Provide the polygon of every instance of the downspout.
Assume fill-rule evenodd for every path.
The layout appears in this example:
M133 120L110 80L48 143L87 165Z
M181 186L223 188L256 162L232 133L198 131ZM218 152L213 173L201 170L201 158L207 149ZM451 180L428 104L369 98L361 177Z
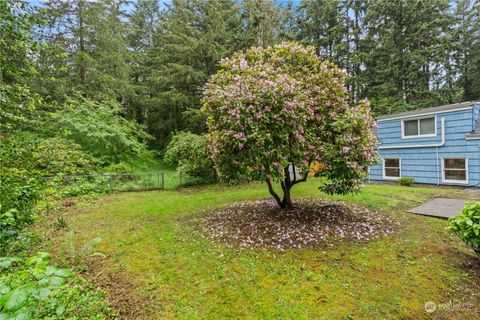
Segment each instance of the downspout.
M437 173L437 185L440 185L440 171L439 160L440 162L439 156L438 147L436 147L436 165L437 171L436 169Z

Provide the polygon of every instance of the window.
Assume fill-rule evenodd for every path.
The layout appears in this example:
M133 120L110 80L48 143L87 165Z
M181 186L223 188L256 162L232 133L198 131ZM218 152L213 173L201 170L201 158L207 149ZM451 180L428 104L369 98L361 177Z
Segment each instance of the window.
M443 182L458 183L468 183L468 158L443 158L443 172L442 174Z
M387 159L383 159L383 178L386 179L395 179L400 177L401 175L401 166L400 164L401 162L399 158L389 158Z
M421 118L409 120L403 120L402 123L403 130L402 135L403 138L413 137L430 136L436 136L436 117L427 117L425 118Z

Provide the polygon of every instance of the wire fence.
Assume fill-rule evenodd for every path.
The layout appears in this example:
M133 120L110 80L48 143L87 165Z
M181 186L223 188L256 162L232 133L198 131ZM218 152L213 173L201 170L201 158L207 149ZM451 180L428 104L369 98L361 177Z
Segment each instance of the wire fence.
M113 173L82 175L70 175L41 177L47 187L55 190L64 196L76 196L91 193L109 193L127 191L142 191L155 190L174 189L179 187L212 183L216 182L216 176L214 171L197 172L193 175L187 175L182 173L170 172L168 173L159 171L155 172L121 173Z

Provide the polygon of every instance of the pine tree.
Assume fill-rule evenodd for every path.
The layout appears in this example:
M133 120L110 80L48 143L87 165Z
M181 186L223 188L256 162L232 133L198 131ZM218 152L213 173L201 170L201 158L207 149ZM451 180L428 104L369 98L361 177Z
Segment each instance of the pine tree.
M47 21L47 26L41 28L40 40L46 44L39 60L39 70L45 72L42 77L50 76L57 77L55 83L61 83L68 88L62 91L66 94L70 94L74 91L78 90L91 97L99 95L117 99L122 102L128 89L128 81L129 69L127 57L128 52L125 42L125 28L122 18L125 14L121 8L126 4L126 0L100 0L96 1L74 0L67 2L60 0L47 0L44 5L43 17Z
M130 52L129 59L129 63L131 67L130 79L132 90L131 94L126 105L129 117L136 120L137 122L146 124L148 116L148 101L150 97L150 91L146 80L149 73L149 69L146 65L149 51L153 45L153 39L157 25L160 12L159 4L157 0L140 0L134 3L134 7L132 12L129 17L127 45Z
M462 96L463 100L474 100L480 98L480 2L471 0L458 0L456 3L455 13L457 25L452 31L453 35L452 43L455 43L454 52L454 59L456 64L458 75L458 85L462 90Z
M349 46L348 39L348 18L345 5L342 0L323 0L317 1L308 0L302 1L297 10L297 22L299 30L298 39L316 47L318 54L344 68L348 67L347 66L346 54Z
M162 14L155 34L153 47L149 52L147 67L150 71L148 79L152 97L149 101L147 125L158 139L159 144L163 145L171 133L179 130L204 131L204 116L199 112L202 87L210 75L216 70L219 60L238 49L241 27L239 16L239 9L234 0L174 0L167 10Z
M445 76L442 72L445 51L442 46L444 37L451 25L452 21L447 0L400 0L396 1L380 0L372 0L369 5L366 20L368 29L365 52L365 79L367 88L363 94L371 100L375 111L382 113L418 107L426 107L438 104L439 100L431 90L431 83Z
M267 47L280 41L281 37L284 33L284 25L282 20L285 19L287 12L277 4L274 0L244 0L241 5L243 25L244 25L242 47L247 48L252 46L263 47Z

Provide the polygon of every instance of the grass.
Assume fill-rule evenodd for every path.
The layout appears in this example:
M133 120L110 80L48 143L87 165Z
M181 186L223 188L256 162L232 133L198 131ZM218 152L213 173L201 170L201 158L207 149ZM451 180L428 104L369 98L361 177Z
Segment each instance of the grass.
M465 310L451 309L436 311L435 316L476 319L478 315L472 306L480 303L477 293L479 287L478 274L479 264L460 241L445 232L445 220L412 215L401 211L436 196L453 197L473 197L459 189L424 187L403 187L391 185L367 185L360 194L334 198L355 202L390 214L400 223L399 230L392 236L368 243L341 243L323 250L298 249L282 253L263 250L231 249L205 239L198 229L198 213L234 202L268 197L265 185L251 184L237 187L213 186L187 188L174 191L157 191L117 194L104 198L89 208L71 209L63 214L70 228L75 230L79 244L86 243L99 235L103 240L96 250L107 256L90 262L89 276L109 288L113 303L122 312L137 310L132 318L169 319L228 319L245 318L278 319L396 319L400 318L429 319L432 315L425 312L424 302L447 303L451 301L467 303ZM294 187L294 197L327 197L317 189L319 181L314 179ZM63 234L57 231L46 244L47 250L61 250Z

